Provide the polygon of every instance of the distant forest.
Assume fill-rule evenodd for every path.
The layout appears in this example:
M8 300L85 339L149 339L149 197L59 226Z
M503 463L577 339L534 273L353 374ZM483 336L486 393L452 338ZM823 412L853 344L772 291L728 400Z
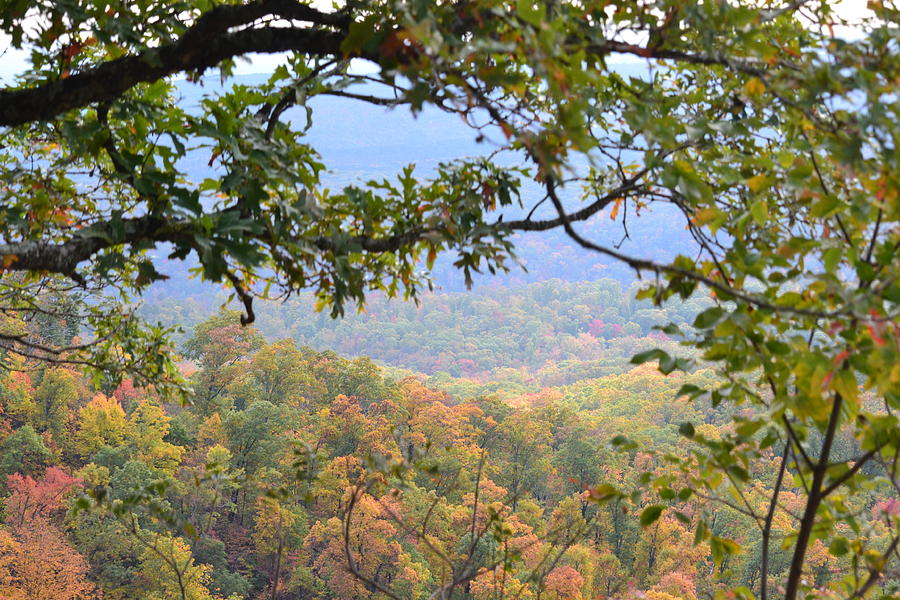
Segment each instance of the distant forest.
M348 356L370 356L381 363L431 375L477 378L483 380L511 377L510 370L527 369L534 384L557 385L620 371L635 352L666 342L666 336L654 329L671 322L688 326L695 315L711 302L701 298L682 303L671 302L668 309L654 308L649 301L635 301L633 290L624 293L617 281L606 279L590 282L565 282L557 279L515 287L482 286L472 293L436 293L424 295L419 305L374 296L362 312L350 313L337 320L316 309L313 294L301 294L286 303L260 304L257 327L270 341L290 336L299 344L322 350L331 349ZM148 320L184 325L188 330L216 308L217 301L209 296L190 296L180 299L159 300L146 304L142 311Z

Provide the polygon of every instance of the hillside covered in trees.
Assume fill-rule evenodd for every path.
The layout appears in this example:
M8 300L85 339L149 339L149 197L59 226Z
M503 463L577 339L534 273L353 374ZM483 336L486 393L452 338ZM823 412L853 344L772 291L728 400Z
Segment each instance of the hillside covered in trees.
M349 313L337 321L316 308L313 294L302 294L286 303L260 304L256 326L270 341L291 337L301 346L334 351L346 356L369 356L380 363L430 375L441 374L487 380L508 379L511 369L520 369L541 384L555 385L624 370L632 354L667 341L667 336L657 330L669 322L689 326L696 314L713 303L702 298L680 303L672 302L662 309L649 302L633 299L637 285L624 292L618 281L606 279L573 282L552 279L521 286L483 286L472 292L425 294L418 304L396 302L382 296L373 296L362 311ZM183 327L182 339L186 339L192 326L206 318L226 297L209 294L147 302L140 312L149 320Z
M665 377L650 365L620 369L615 374L516 393L466 395L459 380L392 375L366 358L346 359L331 351L318 352L287 339L268 343L257 329L240 327L236 313L222 313L200 322L184 345L195 393L186 407L125 383L111 389L87 380L73 369L48 367L29 373L8 373L0 383L0 460L4 524L0 531L0 593L4 598L211 599L274 598L364 599L390 595L425 597L439 589L454 597L482 600L504 598L697 600L728 589L757 587L761 576L760 531L752 515L764 513L777 468L775 449L727 472L749 484L742 495L723 504L714 493L729 484L721 479L698 488L689 464L672 460L690 447L684 423L695 423L690 435L724 441L740 421L740 408L704 406L678 395L685 383L705 387L716 379L710 370ZM857 522L841 526L861 528L874 546L886 544L899 507L891 490L876 486L854 498ZM778 547L793 534L791 515L799 508L801 481L797 478L783 488L770 533L775 542L767 576L776 582L784 576L788 555ZM852 567L839 546L814 543L806 574L825 598ZM848 460L860 451L852 436L842 433L836 440L834 460ZM700 544L692 528L707 518L709 544ZM897 591L890 576L880 584L885 593Z

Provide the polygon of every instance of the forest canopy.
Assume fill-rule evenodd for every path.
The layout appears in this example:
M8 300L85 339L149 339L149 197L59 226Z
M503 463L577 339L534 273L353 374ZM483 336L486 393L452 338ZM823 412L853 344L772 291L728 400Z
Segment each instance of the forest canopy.
M33 392L9 396L38 408L3 443L30 450L22 459L45 465L50 452L37 432L64 439L65 409L79 397L76 368L84 368L109 393L127 381L162 399L138 406L134 455L163 472L180 461L179 445L161 441L163 399L195 395L176 363L169 328L142 322L132 303L166 272L148 253L162 249L172 261L195 260L199 278L227 286L242 308L241 325L254 323L256 299L286 299L306 290L335 318L373 293L415 299L431 285L430 269L443 254L466 276L515 268L515 233L560 230L596 259L620 261L644 278L638 297L661 306L671 298L707 297L713 303L690 322L661 327L688 351L654 348L635 355L633 363L654 362L664 374L710 367L719 375L711 384L684 383L676 393L712 407L742 408L729 430L713 434L688 419L679 430L692 450L668 461L672 471L642 479L661 501L643 505L639 526L657 524L684 489L739 507L760 530L760 577L739 594L768 597L773 535L786 486L800 482L783 578L783 598L794 600L814 586L803 574L819 543L853 560L843 598L871 594L898 547L897 514L885 509L886 538L860 527L852 498L869 484L897 490L900 394L900 216L897 83L900 79L900 12L894 3L873 1L860 19L848 24L829 1L702 2L685 0L552 2L477 0L469 2L355 1L327 10L294 0L139 2L13 0L2 3L0 29L27 58L12 82L0 89L0 258L0 341L12 370L44 369ZM322 181L327 166L305 135L317 126L312 100L326 95L417 114L428 107L458 116L485 150L480 156L461 156L423 174L411 165L390 177L330 189ZM693 252L670 257L638 256L586 234L582 224L603 212L627 239L633 222L673 213L694 242ZM219 397L237 378L238 351L260 347L250 330L225 331L241 342L201 366L202 391ZM208 577L184 541L173 535L166 548L140 558L152 574L156 560L180 565L179 591ZM711 514L677 512L708 547L717 568L743 547L711 530ZM280 54L284 60L261 84L227 84L238 60L253 53ZM205 92L196 107L178 101L175 77L202 86L204 72L215 69L225 85ZM761 502L746 497L750 462L766 458L778 465ZM389 591L344 547L349 567L370 592L419 596L414 580L401 578L403 591ZM450 567L450 583L474 582L473 560L480 548L473 525L465 567ZM647 76L623 75L609 65L624 57L645 62ZM326 541L342 530L349 546L349 519L309 542L340 556ZM256 509L281 525L303 519L262 502ZM383 515L360 489L350 503L375 521ZM259 401L240 408L237 423L272 411ZM592 486L597 502L626 498L625 490ZM836 442L853 439L854 457L837 461ZM123 420L105 399L90 410ZM564 597L565 573L556 573L557 597ZM74 573L85 569L76 558L66 557ZM639 444L622 435L617 446ZM142 525L130 528L139 544ZM399 549L381 549L398 561Z

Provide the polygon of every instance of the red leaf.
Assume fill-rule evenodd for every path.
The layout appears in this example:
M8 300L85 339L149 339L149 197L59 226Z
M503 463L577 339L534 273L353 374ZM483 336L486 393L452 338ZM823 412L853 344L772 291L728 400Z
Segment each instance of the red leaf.
M835 356L834 361L835 366L839 366L843 364L843 363L850 355L849 351L845 350Z

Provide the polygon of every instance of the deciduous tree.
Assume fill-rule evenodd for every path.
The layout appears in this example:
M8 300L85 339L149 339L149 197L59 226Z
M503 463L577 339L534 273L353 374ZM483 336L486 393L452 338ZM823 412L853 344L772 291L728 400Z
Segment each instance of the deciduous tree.
M48 519L62 508L67 495L74 491L81 481L57 467L49 467L41 479L37 481L30 476L23 476L18 473L8 476L6 486L10 494L5 503L6 521L12 525L18 527L37 519Z
M51 463L53 453L47 448L42 439L29 424L16 430L5 439L0 447L0 475L5 476L17 473L34 476L40 476Z
M16 600L79 600L90 595L94 587L87 578L88 566L83 557L66 542L61 532L42 517L37 517L8 531L0 527L0 597Z
M86 458L92 455L105 445L116 446L122 444L126 437L129 425L125 413L118 399L98 393L90 402L79 410L77 430L75 437L75 445L79 454Z

